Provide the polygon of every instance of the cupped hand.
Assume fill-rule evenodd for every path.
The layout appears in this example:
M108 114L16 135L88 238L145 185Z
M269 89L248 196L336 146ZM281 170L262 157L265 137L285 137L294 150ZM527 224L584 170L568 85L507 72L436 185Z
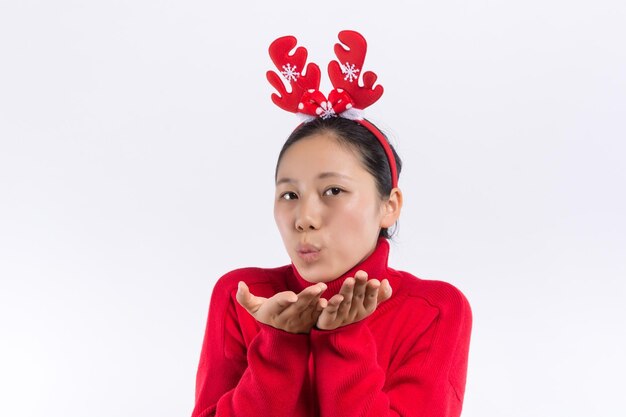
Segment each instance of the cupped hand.
M327 305L327 301L320 296L328 287L323 283L318 283L306 288L297 295L291 291L280 292L269 298L255 296L250 291L247 285L243 282L239 282L236 298L240 305L246 309L257 321L291 333L308 333L317 321L322 311Z
M376 279L367 280L368 276L365 271L359 270L354 277L347 278L344 282L339 293L328 300L327 305L320 314L316 324L317 328L323 330L331 330L357 322L364 319L372 314L380 303L390 298L392 293L392 290L388 280L384 279L382 283Z

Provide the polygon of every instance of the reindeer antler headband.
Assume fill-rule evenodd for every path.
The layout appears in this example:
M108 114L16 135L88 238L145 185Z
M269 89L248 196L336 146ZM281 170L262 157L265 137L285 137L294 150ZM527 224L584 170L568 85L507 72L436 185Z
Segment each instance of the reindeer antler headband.
M378 140L384 149L390 166L392 182L392 188L397 187L397 168L392 150L385 136L372 124L363 117L363 110L378 100L384 91L381 84L374 86L378 75L370 71L362 72L367 46L365 38L357 32L345 30L339 33L338 39L349 48L337 43L334 48L338 61L331 61L328 66L328 74L334 88L326 98L319 90L320 80L320 68L314 63L306 64L307 50L300 45L290 56L298 41L292 36L287 36L276 39L269 47L269 55L282 76L291 85L291 92L288 92L285 85L278 74L273 71L267 71L267 79L279 94L272 94L271 99L279 108L302 116L307 122L316 118L342 117L353 120L368 129ZM359 78L362 78L363 86L359 85Z

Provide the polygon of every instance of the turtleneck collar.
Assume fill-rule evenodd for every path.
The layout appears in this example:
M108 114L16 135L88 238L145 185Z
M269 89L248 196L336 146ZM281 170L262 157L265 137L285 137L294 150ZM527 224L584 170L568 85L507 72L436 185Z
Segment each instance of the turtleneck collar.
M374 278L381 281L386 278L391 280L388 271L388 266L389 244L386 238L379 238L374 252L367 258L334 280L326 282L328 289L323 293L323 297L327 299L338 293L342 285L346 278L351 277L359 270L367 272L369 278ZM314 284L305 280L300 274L292 263L292 276L293 280L290 286L293 291L297 293ZM390 282L393 289L394 283Z

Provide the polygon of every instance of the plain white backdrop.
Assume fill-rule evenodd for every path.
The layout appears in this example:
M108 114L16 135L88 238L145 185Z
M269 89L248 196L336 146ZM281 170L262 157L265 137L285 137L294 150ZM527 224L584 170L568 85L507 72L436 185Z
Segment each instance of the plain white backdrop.
M625 385L626 175L626 4L619 0L433 1L258 2L162 1L0 1L0 415L10 417L187 416L193 407L194 381L212 285L221 274L241 266L278 266L289 262L273 220L273 171L278 150L298 120L272 105L264 71L272 68L266 49L275 37L293 33L309 51L311 58L325 68L340 29L358 29L370 42L365 68L377 72L386 94L366 114L389 133L405 164L400 181L406 201L389 264L422 277L452 282L466 294L475 312L464 417L622 416ZM324 72L323 92L330 87Z

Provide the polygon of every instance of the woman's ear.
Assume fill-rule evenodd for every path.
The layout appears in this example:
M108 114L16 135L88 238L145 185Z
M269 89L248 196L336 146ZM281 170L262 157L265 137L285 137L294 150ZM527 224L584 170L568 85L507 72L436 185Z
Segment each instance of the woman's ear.
M388 228L394 225L399 218L403 202L403 198L401 190L399 188L395 188L391 190L389 198L382 203L383 207L382 206L383 217L382 215L380 226L383 228Z

